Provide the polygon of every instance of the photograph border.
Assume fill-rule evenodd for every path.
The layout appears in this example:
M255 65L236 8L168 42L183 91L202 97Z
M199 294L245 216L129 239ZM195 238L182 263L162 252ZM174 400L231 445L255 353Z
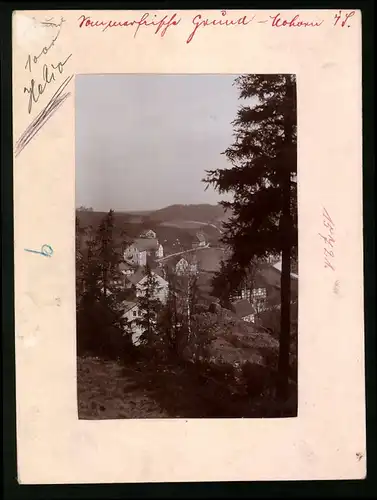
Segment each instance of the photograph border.
M215 497L225 498L231 493L237 497L244 497L253 493L264 497L276 494L296 497L316 490L316 496L321 497L326 494L365 497L372 497L371 477L376 471L376 431L376 398L375 313L374 309L375 291L375 264L374 193L373 189L374 171L373 141L374 117L373 111L374 85L374 60L373 31L374 27L373 2L365 1L356 6L363 12L363 137L364 238L364 274L367 400L367 430L368 444L367 479L354 481L315 481L314 487L311 481L282 482L278 481L255 482L177 483L82 485L19 485L17 481L16 448L15 431L16 427L15 374L14 359L15 355L14 340L15 329L14 318L13 197L12 105L11 26L12 9L22 10L31 7L24 3L13 3L12 8L1 4L1 34L3 41L5 63L3 67L2 90L2 218L3 225L2 262L4 273L2 306L3 358L3 387L4 397L3 412L4 422L3 426L4 444L3 449L5 498L90 498L130 496L158 498L162 496L188 498L203 495L208 498ZM307 2L296 2L292 5L266 1L258 3L261 8L346 8L347 3L354 9L356 2L317 2L309 6ZM103 3L101 7L90 6L94 10L116 8L131 10L135 5ZM71 9L70 4L55 6L48 9ZM45 9L46 5L39 2L39 6L34 4L32 9ZM154 4L153 9L168 8L166 3L159 6Z
M218 233L216 237L211 233L209 226L207 233L206 224L211 225L211 220L206 218L202 213L207 207L213 218L213 212L223 212L221 205L224 196L233 197L234 189L229 189L226 194L219 192L218 188L211 186L208 180L203 179L208 171L204 165L199 176L199 169L195 170L195 185L190 185L192 191L182 192L182 196L190 195L195 191L195 196L201 198L194 201L186 201L180 198L167 201L168 197L175 196L175 188L165 191L165 198L151 208L143 205L146 199L144 195L146 187L142 181L134 186L134 191L139 193L139 205L130 208L126 206L119 206L119 191L111 191L115 188L112 180L107 183L107 194L105 199L108 206L99 209L94 200L83 203L82 199L78 201L78 196L92 196L94 192L89 190L87 186L94 186L91 171L88 167L83 151L87 151L88 145L92 143L91 135L83 132L88 126L91 131L91 126L86 117L86 111L90 113L92 108L91 101L87 100L89 90L96 89L96 92L105 93L104 102L108 102L107 109L112 109L111 98L111 91L104 89L121 83L135 92L134 78L142 85L146 84L146 92L151 92L153 87L148 84L150 77L157 86L161 83L161 88L170 87L174 83L179 90L181 85L190 93L190 81L195 87L199 82L206 88L209 80L213 86L219 84L222 93L224 91L223 80L227 81L225 98L232 99L232 109L231 118L224 121L220 101L209 112L218 119L222 126L222 132L227 131L227 139L226 144L216 149L216 154L211 150L211 161L214 154L218 157L225 154L221 152L229 147L234 147L235 126L231 120L235 120L240 106L240 97L241 87L237 88L235 81L240 78L254 77L268 81L268 77L275 77L279 79L289 78L293 89L292 105L294 110L292 114L294 133L294 143L293 150L297 161L299 149L297 134L298 111L297 106L299 86L297 73L244 73L240 74L214 72L202 73L150 73L146 72L114 73L77 73L74 78L75 94L75 161L76 177L75 181L76 251L76 258L79 253L84 267L90 263L87 257L85 240L90 240L93 245L91 254L95 256L101 239L98 228L111 213L112 217L111 249L115 252L117 264L115 268L121 263L131 263L138 279L150 269L153 275L159 275L165 282L159 289L169 295L168 289L169 275L172 280L173 288L179 287L180 276L168 262L175 262L175 252L179 249L173 250L171 237L185 238L179 251L187 261L191 254L199 258L194 276L198 277L197 292L199 299L198 305L207 314L211 314L212 319L208 321L208 332L214 325L214 316L232 315L228 326L232 333L231 337L238 335L237 327L243 332L243 324L250 331L252 336L260 334L265 335L261 348L257 340L255 348L242 332L242 341L245 345L234 346L228 335L216 327L214 336L207 346L210 350L200 361L189 355L185 355L179 350L179 361L170 357L167 341L162 331L158 330L162 342L157 347L153 342L150 347L144 332L142 345L147 349L151 349L150 355L142 346L139 354L137 344L132 340L130 345L126 344L126 349L131 349L131 354L124 351L124 345L114 330L115 344L106 342L107 335L96 337L95 343L89 340L92 336L91 332L96 323L95 319L89 330L84 319L85 327L80 328L79 312L77 312L76 322L77 372L77 383L79 410L79 419L83 421L99 421L135 419L142 420L178 419L187 420L225 419L232 420L242 418L253 420L262 419L298 419L300 411L298 397L300 390L298 367L298 342L296 326L291 328L289 361L290 365L289 386L289 397L282 403L277 395L281 387L278 366L280 362L279 338L276 323L280 314L276 315L270 312L274 307L280 308L282 297L280 291L280 282L282 273L281 264L281 259L273 254L272 262L269 257L261 257L260 261L255 256L254 268L255 275L240 283L243 292L247 290L251 292L251 288L265 287L265 307L257 305L250 295L247 299L235 289L224 306L219 294L208 292L209 287L213 288L213 279L220 271L220 264L228 261L231 250L228 255L226 247ZM295 196L291 194L290 200L296 208L293 222L295 237L292 243L290 297L291 302L290 311L290 321L296 325L298 321L300 302L299 298L300 290L300 278L297 271L292 269L292 265L297 264L300 251L298 244L298 236L299 202L298 198L299 184L296 161L296 180L290 183L295 186ZM110 402L115 392L119 395L119 389L113 386L106 389L99 381L104 379L104 374L120 369L117 387L122 387L124 379L134 384L131 400L137 400L139 395L147 387L146 399L156 408L150 412L141 410L141 415L138 411L139 405L128 408L128 397L124 399L124 405L116 411ZM148 250L146 264L135 264L136 260L127 261L123 255L128 246L138 241L149 228L155 233L154 237L163 247L163 258L150 261ZM183 403L178 396L175 403L168 397L166 392L157 389L162 384L170 384L165 377L155 384L149 379L155 375L158 381L162 367L164 372L166 367L176 373L178 393L184 393L186 388L190 394L190 387L198 387L198 375L202 381L203 376L208 380L209 387L200 392L199 398L188 396ZM251 385L251 392L240 393L247 383L249 388L250 375L243 370L243 363L248 367L263 367L263 371L257 373L256 377L261 380L266 380L263 391L276 395L264 396L254 392ZM116 121L121 115L116 111L110 117L106 115L106 126L102 122L104 117L99 120L99 124L96 128L96 135L100 130L99 139L106 130L106 141L110 128L115 137L119 137L119 127L113 129L112 120ZM138 295L131 292L131 296L126 297L125 302L139 309L139 315L133 323L129 318L128 328L126 318L123 328L128 330L127 336L133 337L135 333L134 326L142 315L141 311L143 307L138 302ZM252 305L255 318L242 320L235 308L237 303L246 300ZM240 381L233 377L233 370L225 383L215 367L231 370L234 366L231 359L239 359ZM96 163L97 169L96 180L106 178L111 179L111 166L104 160ZM190 245L189 241L194 238L194 234L202 231L206 239L207 247L199 248L198 254ZM132 288L126 277L121 289L112 287L111 271L107 278L108 284L108 289L113 291L115 297ZM174 177L167 179L165 171L164 181L157 181L152 185L159 191L164 189L164 185L171 183L180 182L176 172L169 172ZM211 395L216 386L220 389L217 395L222 401L226 401L227 397L231 397L232 387L235 392L234 404L218 404ZM212 258L211 271L206 264L203 270L200 264L201 259L200 253L222 254L222 258L218 255ZM190 120L183 122L180 114L177 122L184 130L187 125L190 131L193 124L205 118L201 113L200 118L192 116ZM184 207L198 209L197 216L176 215L175 207ZM133 367L138 371L147 370L149 383L146 387L138 377L134 378ZM132 175L132 167L121 167L130 172L121 195L127 200L130 194L128 182ZM230 351L230 355L222 357L222 352L220 347L211 347L213 340L224 341L227 347L223 348ZM134 121L134 113L128 107L121 130ZM194 370L187 370L190 375L181 377L180 362L191 364ZM221 172L232 167L229 159L225 160L215 172ZM244 99L242 106L253 108L257 106L253 98ZM187 217L191 221L202 221L198 227L177 224L186 221ZM99 394L91 399L91 393L85 382L88 378L93 379L89 386ZM217 201L209 199L206 193L208 186L213 189L212 197L216 195ZM82 287L80 294L76 287L75 302L77 311L79 296L85 295ZM119 107L127 102L127 93L119 96ZM139 215L140 222L127 220L132 214ZM160 89L159 98L164 99L170 94ZM251 360L254 352L260 357L262 361L256 362ZM80 271L81 288L85 280L85 271ZM256 404L252 401L261 399L260 410L255 411ZM118 206L111 201L114 192L117 196ZM132 143L126 132L126 141L132 149ZM170 212L166 219L162 214L159 218L159 212ZM77 264L76 260L76 286L79 282ZM123 299L116 298L116 303L121 305L124 300L124 296ZM103 200L102 195L96 194L97 202ZM219 312L213 310L215 303L219 304ZM163 312L167 305L165 300L161 303ZM176 152L175 166L179 161L179 153ZM172 222L178 222L170 227L171 214L174 214ZM269 326L275 333L265 333ZM173 108L181 106L178 102L173 102ZM180 291L177 296L185 297L185 292ZM149 130L145 129L143 141L147 136ZM177 234L172 235L175 227L179 228ZM99 96L99 106L102 110L102 100ZM196 158L202 167L200 155ZM212 380L217 381L214 388L211 384ZM117 280L120 273L114 270ZM112 344L117 346L114 355ZM228 320L224 318L222 324L226 325ZM165 356L159 357L159 352L164 352ZM220 233L226 234L226 230L221 231L218 226ZM203 375L204 365L208 367ZM217 264L215 272L214 263L217 259ZM186 109L185 104L182 109L184 114ZM189 283L193 275L189 273ZM181 318L186 315L180 311ZM274 383L268 378L272 375ZM173 113L174 121L178 116ZM184 172L185 167L181 167L180 171ZM130 243L124 243L129 237ZM148 103L153 108L154 102ZM232 327L235 319L237 325ZM269 360L272 354L274 361ZM116 152L118 146L113 145ZM273 278L269 278L271 270ZM98 343L99 338L105 339ZM130 130L132 136L134 127ZM162 135L162 141L167 139ZM80 233L85 235L80 239ZM116 417L117 412L122 416ZM147 164L142 163L145 169ZM119 332L118 325L115 331ZM191 344L184 345L190 348ZM99 378L99 369L102 374ZM155 414L160 411L162 415ZM239 163L244 162L239 158ZM202 313L197 313L200 318ZM156 364L151 360L156 359ZM209 370L209 375L204 374ZM124 184L118 179L118 183ZM142 327L136 327L139 331ZM167 240L162 240L166 236ZM108 306L113 310L113 306ZM108 404L111 408L109 412Z

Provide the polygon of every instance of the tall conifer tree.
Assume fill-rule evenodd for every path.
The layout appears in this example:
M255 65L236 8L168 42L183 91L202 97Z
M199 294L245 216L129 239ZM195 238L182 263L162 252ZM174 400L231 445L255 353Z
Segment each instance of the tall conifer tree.
M268 259L271 255L282 256L281 289L281 305L278 396L283 399L287 398L289 377L290 318L290 278L291 258L297 255L297 189L296 178L297 170L296 115L296 81L294 75L242 75L235 80L235 84L239 91L239 98L249 103L240 107L233 123L235 141L224 153L232 167L207 171L206 185L212 185L221 193L233 193L233 200L221 204L231 210L232 216L224 226L225 230L222 241L231 248L231 255L224 269L226 270L232 287L236 287L253 259Z
M160 288L158 281L155 275L148 264L145 268L145 276L146 278L140 288L137 300L139 315L135 322L143 331L141 338L142 343L151 346L159 342L158 321L159 314L162 309L162 303L159 299L158 295Z

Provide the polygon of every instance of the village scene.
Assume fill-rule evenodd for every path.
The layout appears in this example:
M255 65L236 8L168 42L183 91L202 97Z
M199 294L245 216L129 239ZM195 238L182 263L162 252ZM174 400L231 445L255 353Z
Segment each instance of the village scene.
M264 247L248 251L236 246L236 238L232 233L232 226L238 223L236 198L225 203L173 204L153 210L115 210L101 211L83 205L76 208L76 288L79 419L158 418L288 417L297 415L298 259L294 244L289 250L288 276L284 243L280 248L263 240ZM283 398L279 382L282 371L282 329L284 325L282 317L282 286L290 292L284 307L288 313L289 330L285 347L285 370L286 384ZM284 80L278 75L277 80L283 88ZM247 84L264 85L251 79Z

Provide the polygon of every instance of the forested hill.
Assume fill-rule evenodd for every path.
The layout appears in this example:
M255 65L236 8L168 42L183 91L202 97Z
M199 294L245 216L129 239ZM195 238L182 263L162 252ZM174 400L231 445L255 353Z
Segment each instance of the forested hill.
M182 205L178 204L174 205L171 205L153 212L149 216L149 220L156 221L186 220L204 222L209 222L221 220L225 217L224 209L221 205L201 204Z
M196 221L206 223L212 223L222 221L228 218L228 212L225 213L222 205L200 204L185 205L177 204L171 205L155 211L145 212L120 212L116 211L114 215L116 223L148 223L148 221L155 224L162 222L177 220L184 221ZM97 212L89 210L83 210L77 209L77 213L84 226L89 225L97 226L102 218L105 216L105 212Z

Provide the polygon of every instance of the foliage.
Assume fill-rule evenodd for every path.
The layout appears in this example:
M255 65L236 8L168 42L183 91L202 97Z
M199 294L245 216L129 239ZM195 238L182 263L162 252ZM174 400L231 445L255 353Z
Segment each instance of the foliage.
M77 315L78 341L77 349L79 354L90 353L104 357L115 358L123 358L130 345L123 333L123 327L122 314L109 302L109 298L105 298L101 295L97 300L93 300L89 295L85 295Z
M148 264L145 268L145 279L139 290L137 300L137 304L139 312L139 316L135 321L136 325L141 328L142 332L140 339L141 343L149 347L155 346L160 343L158 327L158 316L162 308L162 305L158 295L160 288L158 281L155 275Z
M238 283L253 258L267 259L272 255L278 256L282 251L282 236L279 225L283 209L283 185L285 181L284 173L288 172L290 180L294 179L297 173L296 150L296 111L295 96L288 93L288 87L295 87L295 77L291 75L243 75L236 79L235 84L240 92L240 99L251 99L252 104L240 107L233 122L235 142L224 153L232 167L208 171L204 182L212 185L221 193L233 193L233 200L221 202L222 206L231 210L232 216L224 225L225 230L221 241L233 251L225 274L234 276L234 286ZM290 223L283 235L293 248L297 248L297 182L290 182ZM287 143L284 131L284 125L287 114L294 125L291 140Z
M77 210L77 211L82 212L93 212L93 208L91 207L80 206Z
M97 231L96 246L96 251L97 263L100 269L102 290L105 297L110 293L114 293L114 286L120 278L119 268L120 258L121 258L116 249L114 238L114 213L112 209L102 220Z
M185 345L186 338L183 326L183 312L180 307L179 300L179 294L176 277L172 274L170 272L167 277L168 285L168 293L167 300L161 311L159 318L159 329L161 337L166 349L165 355L170 358L180 358Z
M117 282L119 276L118 267L119 257L116 252L113 237L113 212L111 209L102 220L97 231L92 233L86 232L87 239L85 252L82 251L82 246L76 242L76 259L77 271L80 277L80 283L77 288L77 307L78 353L90 352L105 356L118 356L130 346L124 334L124 324L122 302L119 298L120 291ZM78 219L76 219L76 236L82 234Z
M77 308L83 293L84 287L85 264L84 261L83 238L85 234L85 229L81 226L79 217L76 214L75 225L75 244L76 266L76 297L77 299L76 304Z
M188 344L188 351L192 359L201 361L209 359L210 355L210 346L215 337L215 333L218 327L218 321L217 316L207 312L197 313L194 312L191 317L191 332Z

